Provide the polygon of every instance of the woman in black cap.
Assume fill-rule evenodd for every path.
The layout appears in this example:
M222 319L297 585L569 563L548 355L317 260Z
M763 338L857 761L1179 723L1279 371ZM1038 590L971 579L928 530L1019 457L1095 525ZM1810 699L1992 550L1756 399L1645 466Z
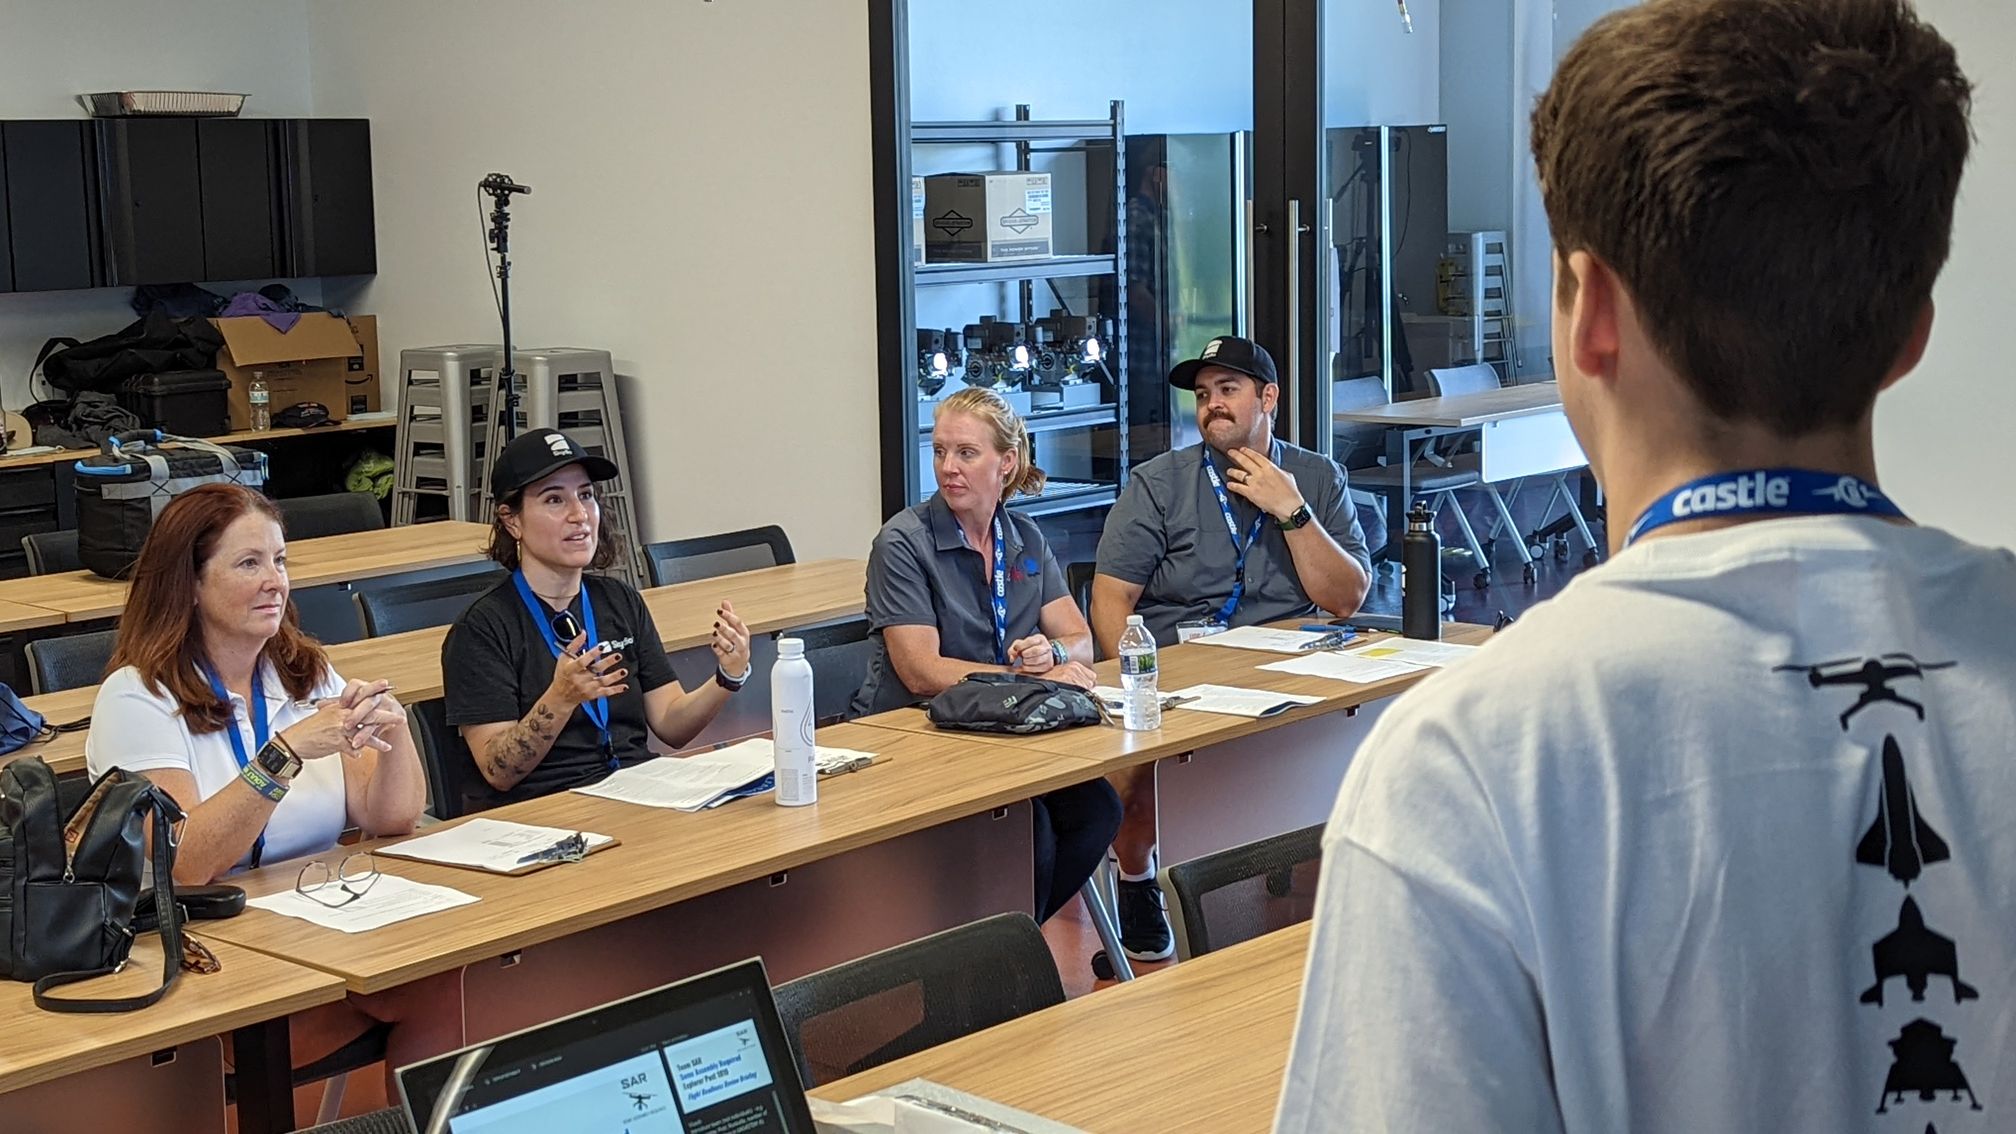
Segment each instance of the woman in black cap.
M646 733L675 749L691 742L751 676L749 632L726 601L718 608L711 645L718 662L715 679L690 692L677 683L642 595L618 579L586 572L607 567L620 552L604 533L594 484L617 476L614 463L589 453L559 430L537 428L505 445L491 472L492 495L497 501L488 555L511 573L509 579L476 600L451 629L443 648L446 721L459 730L496 804L532 798L594 782L622 766L647 760Z

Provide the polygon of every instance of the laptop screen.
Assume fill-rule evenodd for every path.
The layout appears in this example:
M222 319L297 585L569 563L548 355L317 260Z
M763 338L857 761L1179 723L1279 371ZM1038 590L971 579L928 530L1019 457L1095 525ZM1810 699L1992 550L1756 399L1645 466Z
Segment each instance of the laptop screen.
M561 1131L618 1134L812 1134L813 1129L793 1056L784 1037L761 960L751 960L400 1070L399 1083L414 1130L424 1134L551 1134Z

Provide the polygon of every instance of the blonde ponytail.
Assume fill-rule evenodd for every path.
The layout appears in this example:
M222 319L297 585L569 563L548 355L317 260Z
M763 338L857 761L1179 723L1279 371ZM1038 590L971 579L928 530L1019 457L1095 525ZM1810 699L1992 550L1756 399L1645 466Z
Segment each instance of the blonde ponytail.
M934 422L948 413L965 413L984 423L992 433L996 450L1002 453L1015 452L1018 458L1015 471L1009 476L1003 490L1004 499L1019 494L1038 495L1044 490L1048 475L1034 464L1032 443L1025 424L997 391L979 387L965 387L942 400L934 412Z

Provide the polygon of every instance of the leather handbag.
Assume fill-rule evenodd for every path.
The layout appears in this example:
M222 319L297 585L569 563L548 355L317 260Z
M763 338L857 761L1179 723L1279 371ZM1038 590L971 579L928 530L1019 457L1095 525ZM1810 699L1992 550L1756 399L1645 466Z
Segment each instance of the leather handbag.
M927 711L930 720L940 728L993 733L1028 734L1111 721L1108 713L1093 695L1074 686L1013 673L973 673L930 700Z
M171 798L143 778L114 768L90 784L74 807L67 807L57 776L39 757L14 760L0 770L0 977L32 982L36 1005L54 1012L105 1013L137 1010L157 1002L174 985L185 960L182 915L173 891L174 825L183 814ZM164 970L160 987L142 996L106 999L57 998L46 995L51 989L114 972L124 966L135 940L134 911L142 890L150 834L152 850L152 892L163 946Z

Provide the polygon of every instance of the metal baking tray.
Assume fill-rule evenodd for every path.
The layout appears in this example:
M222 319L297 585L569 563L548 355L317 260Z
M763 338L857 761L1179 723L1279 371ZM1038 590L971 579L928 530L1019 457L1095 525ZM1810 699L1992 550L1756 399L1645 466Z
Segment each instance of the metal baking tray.
M247 96L242 93L175 91L117 91L82 94L77 98L92 117L176 116L229 117L238 115Z

